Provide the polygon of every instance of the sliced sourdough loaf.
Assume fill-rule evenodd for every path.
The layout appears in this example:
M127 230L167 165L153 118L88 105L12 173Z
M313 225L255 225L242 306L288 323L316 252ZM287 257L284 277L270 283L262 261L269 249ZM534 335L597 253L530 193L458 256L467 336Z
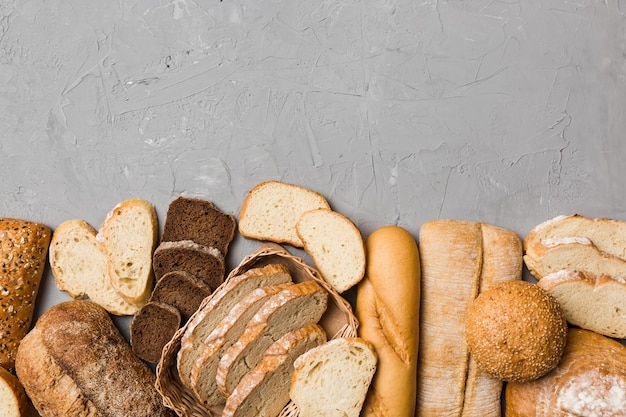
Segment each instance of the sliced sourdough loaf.
M227 253L230 244L234 237L236 222L233 216L218 209L212 202L202 199L181 196L171 202L168 208L161 242L170 242L190 240L200 245L216 248L223 254Z
M626 260L626 222L624 221L601 218L590 218L576 214L574 215L561 215L535 226L527 235L524 240L524 247L527 255L535 257L536 246L546 239L557 239L573 237L583 237L589 239L600 251Z
M159 280L166 274L173 271L182 271L187 272L195 276L214 290L223 283L225 276L225 261L223 253L215 248L198 244L190 240L185 241L165 242L161 242L154 252L153 257L153 263L154 271L157 281Z
M211 406L224 403L225 399L219 390L215 379L218 363L224 351L239 339L249 321L264 303L273 295L294 284L288 283L279 285L261 287L252 291L233 307L204 341L204 346L193 366L191 374L191 384L196 394L206 405Z
M277 181L267 181L258 184L250 190L243 203L239 220L239 232L246 237L259 240L271 241L277 243L287 243L297 247L303 247L302 242L296 233L296 225L303 212L320 208L330 209L328 202L321 194L300 186Z
M156 284L152 292L150 300L156 302L170 305L179 311L181 318L181 324L184 324L198 308L203 300L211 294L212 290L208 285L191 274L184 271L172 271L162 276Z
M376 369L378 358L373 346L363 338L338 338L311 349L301 355L294 363L294 371L290 386L290 397L297 406L301 417L359 417L369 387Z
M534 255L525 255L524 260L531 273L540 281L546 275L565 269L576 270L597 276L606 275L626 278L626 260L600 251L588 238L560 238L558 239L545 239L535 247Z
M140 199L129 199L120 203L108 213L96 237L106 256L109 279L119 295L129 302L143 305L148 301L153 286L154 280L152 265L152 254L157 244L158 238L158 222L155 207L147 201Z
M245 375L258 364L269 345L279 339L287 333L307 325L317 323L326 310L328 301L328 292L314 281L307 281L290 286L269 298L249 322L240 338L224 352L218 364L216 375L216 381L219 389L226 397L230 395Z
M113 286L108 274L107 260L105 255L96 239L97 231L82 220L70 220L59 225L54 231L49 250L49 258L52 272L57 286L74 298L88 298L111 313L118 315L132 315L140 309L141 305L129 302L120 295Z
M4 417L27 417L28 401L24 389L17 377L2 367L0 367L0 415Z
M364 241L359 230L348 218L341 214L327 209L318 209L305 212L301 216L296 225L297 234L303 244L305 250L311 257L322 276L338 293L342 293L358 283L363 277L365 273L365 246Z
M180 326L181 322L181 317L179 311L170 305L152 301L150 301L139 310L134 316L130 324L130 341L133 352L140 358L149 363L157 363L160 359L163 348L171 339Z
M602 276L596 276L573 270L562 270L543 277L537 285L550 293L557 301L561 307L568 322L579 327L607 336L617 338L626 338L626 280L620 277Z
M323 329L315 323L287 333L268 347L258 365L243 377L227 400L222 415L224 417L238 417L277 416L289 401L289 390L291 378L294 370L293 365L297 358L311 349L321 345L326 341L326 335ZM299 414L304 417L306 414Z
M292 281L287 266L276 264L271 264L263 267L251 269L240 275L233 276L208 297L202 304L196 313L190 318L181 340L181 347L177 355L177 368L180 380L184 385L193 390L191 382L191 373L196 360L201 353L204 342L210 334L237 303L247 296L253 290L260 287L284 284Z

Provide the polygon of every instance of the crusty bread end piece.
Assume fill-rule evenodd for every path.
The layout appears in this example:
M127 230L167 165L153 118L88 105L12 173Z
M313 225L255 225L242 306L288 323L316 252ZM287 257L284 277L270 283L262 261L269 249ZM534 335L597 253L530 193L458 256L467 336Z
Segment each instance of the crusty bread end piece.
M330 209L327 201L321 194L300 186L277 181L267 181L259 184L250 190L242 205L238 227L242 236L259 240L271 241L277 243L287 243L297 247L303 247L302 243L296 232L295 226L301 215L306 211L322 208Z
M1 367L0 368L0 415L4 417L26 417L27 408L28 404L26 395L23 387L17 378L13 374Z

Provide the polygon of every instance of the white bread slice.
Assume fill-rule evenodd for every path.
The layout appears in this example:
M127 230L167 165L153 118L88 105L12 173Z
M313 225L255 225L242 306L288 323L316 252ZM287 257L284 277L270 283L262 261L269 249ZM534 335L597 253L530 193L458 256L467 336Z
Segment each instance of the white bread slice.
M625 278L606 276L594 276L580 271L570 270L562 270L543 277L537 284L556 298L562 309L568 322L579 327L607 336L617 338L626 338L626 282Z
M309 324L317 323L326 310L328 301L328 292L312 280L292 285L269 298L248 323L241 337L230 347L226 350L219 361L216 376L216 381L219 389L225 397L229 397L244 376L258 364L268 346L287 333Z
M225 399L219 390L215 379L218 363L224 351L239 339L249 321L269 297L285 289L294 283L288 283L274 286L268 286L255 289L233 307L206 339L201 353L194 363L191 374L191 385L198 398L207 406L212 406L224 403Z
M626 277L626 260L600 251L588 238L560 238L558 239L546 239L535 245L534 255L525 254L524 260L531 273L539 280L549 274L565 269L582 271L596 276L605 275L620 277Z
M310 255L322 276L338 293L342 293L356 284L363 278L365 271L365 246L364 241L359 230L348 218L341 214L328 209L319 209L304 212L296 224L296 231L304 246L305 251Z
M204 301L196 313L189 319L186 329L181 338L181 347L177 355L177 370L182 383L192 391L191 375L194 364L202 352L202 347L206 339L233 307L252 291L257 288L267 286L284 284L292 281L287 266L279 264L271 264L263 267L251 269L240 275L232 276L219 287Z
M527 235L524 240L524 248L527 254L532 257L537 257L535 252L543 240L547 238L552 239L556 239L572 237L584 237L590 240L600 251L626 260L626 221L601 218L590 218L575 214L573 215L561 215L546 221L534 227Z
M240 417L277 416L289 401L289 390L291 377L294 369L292 364L304 353L320 345L326 341L326 335L323 329L317 324L312 324L288 333L272 344L264 354L262 359L254 369L244 376L227 400L221 417Z
M271 241L277 243L287 243L297 247L303 247L302 243L296 232L295 226L303 212L320 208L330 208L328 202L321 194L299 186L278 181L267 181L258 184L250 190L243 203L238 224L239 232L245 237L260 240Z
M2 367L0 367L0 415L4 417L26 417L28 402L24 389L17 377Z
M49 258L52 272L57 286L75 299L87 297L104 308L111 313L117 315L131 315L136 313L142 306L127 301L116 292L109 278L106 257L96 239L96 230L82 220L70 220L63 223L56 228L53 234L49 250Z
M128 199L115 206L107 215L95 239L100 243L107 258L108 273L113 286L120 295L129 302L144 304L148 301L154 282L152 263L152 255L158 241L158 223L155 207L147 201L140 199Z
M300 417L358 417L377 366L378 358L373 346L363 338L338 338L309 350L298 358L293 365L295 369L292 378L290 388L290 397L298 408Z

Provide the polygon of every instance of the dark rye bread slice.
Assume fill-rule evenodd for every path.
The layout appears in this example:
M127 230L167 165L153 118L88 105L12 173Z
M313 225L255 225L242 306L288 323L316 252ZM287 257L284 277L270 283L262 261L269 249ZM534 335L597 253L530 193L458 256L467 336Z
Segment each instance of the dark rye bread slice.
M180 327L181 323L181 315L177 309L167 304L151 301L142 307L134 316L130 324L130 341L133 352L140 358L150 363L157 363L160 359L163 348L171 339Z
M171 242L189 240L201 245L218 249L222 254L226 254L229 246L234 237L236 222L234 216L226 213L217 208L212 202L203 199L183 197L181 196L171 202L168 208L161 242Z
M198 308L203 300L211 294L212 290L208 285L191 274L185 271L172 271L162 276L155 286L151 295L150 301L157 302L170 305L179 311L182 324L186 323L191 316Z
M216 381L219 389L225 397L230 396L243 377L260 362L266 349L285 334L307 325L317 323L326 310L328 301L328 292L314 281L306 281L301 283L295 284L270 297L248 323L241 337L231 347L226 350L219 361L216 376Z
M215 248L198 244L190 240L185 241L167 242L161 242L155 251L153 257L153 267L157 282L166 274L173 271L184 271L193 275L202 281L214 290L216 288L223 283L225 276L225 260L222 252Z
M204 341L226 315L230 312L233 307L253 290L260 287L283 284L291 282L291 276L287 267L281 264L271 264L263 267L251 269L240 275L232 276L206 299L196 313L191 317L181 338L181 347L177 355L177 368L180 380L187 387L192 391L191 376L192 368L197 358L201 353Z
M206 339L201 353L195 361L191 374L191 384L198 398L207 406L212 406L224 403L225 399L218 388L215 379L218 363L224 351L237 341L242 334L248 322L264 303L273 295L294 284L289 283L280 285L261 287L252 291L233 307Z
M239 417L274 416L278 415L290 399L289 391L291 379L294 371L294 363L296 359L309 350L323 344L326 340L326 335L323 329L318 324L312 324L287 333L269 347L256 367L250 372L245 375L228 398L221 417Z

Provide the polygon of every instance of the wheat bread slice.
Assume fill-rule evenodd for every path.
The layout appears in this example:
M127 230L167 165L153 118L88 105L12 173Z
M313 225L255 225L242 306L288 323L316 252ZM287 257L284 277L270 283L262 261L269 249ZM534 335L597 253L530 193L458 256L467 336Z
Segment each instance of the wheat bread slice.
M201 245L215 248L225 255L233 239L236 228L236 222L233 216L219 209L210 201L203 199L180 196L170 203L167 212L161 242L170 242L190 240Z
M328 202L321 194L297 185L276 181L267 181L258 184L249 191L243 203L239 220L239 231L242 236L254 239L279 243L287 243L298 248L304 246L296 231L296 223L304 212L320 208L330 209Z
M344 215L327 209L318 209L305 212L301 216L296 225L297 234L303 244L305 250L311 257L322 276L338 293L342 293L358 283L363 277L365 273L365 243L358 228Z
M97 231L84 221L76 219L64 222L57 227L53 234L49 250L49 259L52 271L57 287L76 299L87 298L101 306L111 313L117 315L133 315L140 309L141 305L129 302L118 294L113 286L109 277L106 257L96 239Z
M626 278L626 260L600 251L588 238L560 238L558 239L544 239L540 244L536 245L534 255L525 255L524 260L531 273L539 280L549 274L565 269L581 271L597 276L606 275Z
M576 326L607 336L615 338L626 338L626 282L625 278L606 276L596 276L579 271L571 270L563 270L547 275L536 284L550 293L557 301L561 307L568 322Z
M216 375L216 381L219 389L225 397L230 396L243 377L259 363L265 350L274 342L287 333L309 324L317 323L326 310L328 301L328 292L314 281L306 281L291 286L270 297L247 324L240 338L224 352L218 364Z
M167 273L175 271L183 271L192 274L213 289L222 284L225 278L225 262L224 255L218 249L201 245L189 240L184 241L166 242L161 242L154 252L153 257L153 267L157 282Z
M378 357L372 344L364 339L356 337L334 339L307 351L297 358L294 364L294 370L290 385L290 398L297 405L300 417L359 417L369 387L377 367Z
M188 388L192 391L191 373L196 360L201 353L204 342L211 333L236 304L256 288L283 284L291 282L291 276L287 267L279 264L271 264L263 267L251 269L242 274L231 277L205 300L200 307L189 320L186 328L181 338L181 347L177 354L177 369L180 380Z
M158 241L158 223L155 206L145 200L139 199L128 199L115 206L107 215L96 237L106 255L109 278L117 293L129 302L142 305L148 301L154 282L152 263L152 255Z
M181 323L181 316L179 311L175 308L169 305L158 302L150 301L139 310L134 316L130 324L130 341L133 352L141 359L150 363L157 363L160 359L163 348L171 339L180 327Z
M207 406L212 406L224 403L225 399L217 386L215 377L219 360L224 352L239 339L249 321L264 303L273 295L295 284L287 283L281 285L261 287L252 291L233 307L230 312L226 315L206 339L201 353L194 363L191 374L191 385L198 398Z
M186 323L191 316L198 308L203 300L211 294L212 290L208 285L189 273L184 271L172 271L162 276L156 284L151 295L150 301L158 302L169 305L175 308L179 311L181 318L181 324Z
M221 417L240 417L277 416L289 401L289 390L291 378L294 371L293 364L302 354L326 342L326 335L323 329L317 324L312 324L285 334L278 340L269 346L258 365L243 377L227 400Z

